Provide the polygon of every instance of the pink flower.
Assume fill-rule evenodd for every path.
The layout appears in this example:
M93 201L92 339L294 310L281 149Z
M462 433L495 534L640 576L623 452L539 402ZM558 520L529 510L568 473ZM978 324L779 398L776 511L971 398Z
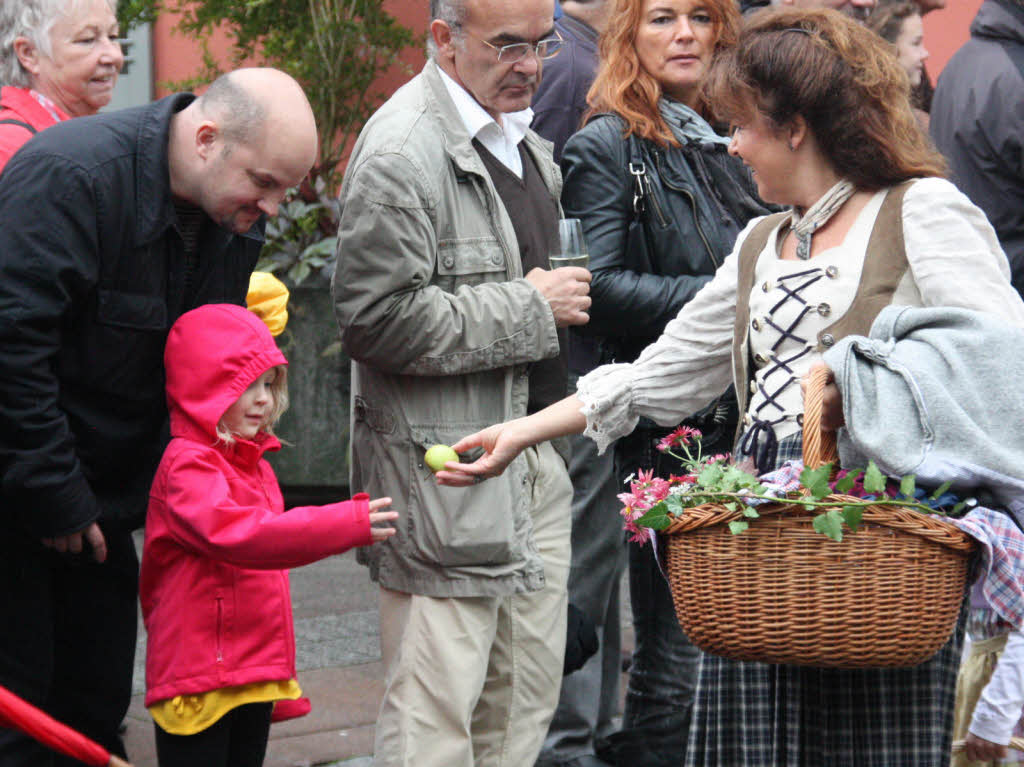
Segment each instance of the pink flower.
M673 431L661 439L658 443L656 447L659 451L664 452L668 451L673 447L686 445L690 444L692 439L698 439L702 436L700 431L696 429L683 425L681 425Z
M697 479L697 476L693 474L679 475L671 474L668 480L669 486L684 485L691 485L695 483Z
M667 497L671 486L669 481L659 477L655 477L653 468L648 470L640 470L636 479L632 481L630 489L637 499L643 501L646 509Z
M637 526L631 522L627 522L624 526L625 530L630 533L629 541L643 545L652 538L652 531L648 528L642 528Z
M623 504L620 514L627 520L626 524L627 530L633 521L641 517L647 511L649 507L642 498L639 499L631 493L618 494L619 501Z

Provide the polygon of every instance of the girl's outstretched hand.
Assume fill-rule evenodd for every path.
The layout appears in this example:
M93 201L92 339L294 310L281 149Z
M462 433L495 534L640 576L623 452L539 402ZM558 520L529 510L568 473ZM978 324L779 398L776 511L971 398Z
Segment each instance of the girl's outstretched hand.
M451 447L459 454L475 448L483 448L484 454L473 463L465 464L452 461L446 462L444 470L437 472L435 476L439 484L458 487L471 485L501 474L523 449L532 443L520 432L519 426L522 418L492 426L463 438Z
M369 516L371 527L372 538L374 542L381 542L392 536L396 533L396 529L392 527L374 527L375 523L381 523L393 521L398 518L398 512L394 511L379 511L389 506L393 502L390 497L369 500Z

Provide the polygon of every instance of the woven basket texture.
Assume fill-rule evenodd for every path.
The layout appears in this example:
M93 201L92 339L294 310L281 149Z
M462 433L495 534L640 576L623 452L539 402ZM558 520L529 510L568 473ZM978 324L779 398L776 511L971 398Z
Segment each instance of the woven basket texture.
M965 593L974 540L941 517L883 503L865 508L861 526L838 542L814 531L811 520L825 508L808 509L796 502L761 505L747 530L734 536L727 524L743 516L716 503L687 509L665 532L667 573L678 619L688 638L704 651L732 659L780 664L853 668L915 665L933 656L952 634ZM822 432L819 425L826 370L810 381L805 398L804 463L813 468L836 459L834 432ZM840 509L851 496L833 495L826 498Z

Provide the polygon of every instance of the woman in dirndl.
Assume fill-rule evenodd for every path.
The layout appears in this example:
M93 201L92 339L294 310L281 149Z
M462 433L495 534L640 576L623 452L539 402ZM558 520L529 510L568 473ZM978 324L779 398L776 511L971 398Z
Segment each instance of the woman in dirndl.
M985 215L942 176L944 164L913 117L907 75L877 36L836 11L776 8L751 16L736 46L715 58L704 84L706 102L733 127L730 151L750 166L762 200L791 207L789 212L752 220L739 235L735 248L710 281L633 363L602 366L580 380L576 394L531 416L491 427L452 446L459 452L482 446L485 454L473 464L453 464L438 479L459 486L500 473L524 446L581 431L604 448L633 429L641 415L667 426L698 410L733 380L745 414L735 453L738 459L752 458L761 472L801 455L801 379L843 335L867 335L874 317L885 305L952 306L996 314L1008 323L1024 327L1024 303L1010 285L1008 262ZM700 665L686 765L729 767L938 767L949 763L955 687L963 636L962 624L933 659L912 668L844 669L786 666L734 661L705 654Z

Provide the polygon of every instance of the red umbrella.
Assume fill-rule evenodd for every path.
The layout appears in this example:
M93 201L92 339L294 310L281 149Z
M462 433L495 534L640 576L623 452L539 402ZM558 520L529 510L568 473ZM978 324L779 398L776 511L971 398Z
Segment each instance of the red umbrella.
M100 745L64 724L0 686L0 725L19 730L52 749L94 767L132 767L129 763L110 753Z

